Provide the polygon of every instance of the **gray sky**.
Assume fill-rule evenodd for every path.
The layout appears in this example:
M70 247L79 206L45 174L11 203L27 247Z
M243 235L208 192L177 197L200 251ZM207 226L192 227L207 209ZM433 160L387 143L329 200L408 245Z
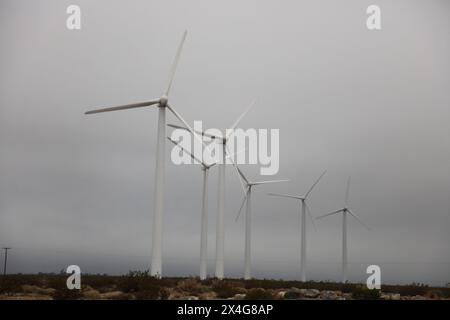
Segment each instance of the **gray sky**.
M421 282L439 284L450 282L450 125L450 38L449 1L313 1L132 1L46 1L0 0L0 246L11 245L9 271L13 272L57 271L76 263L85 272L124 273L131 269L148 269L150 264L157 112L151 108L85 117L83 112L94 107L118 105L158 97L164 88L170 66L183 29L189 31L171 94L171 102L188 121L203 120L206 127L229 127L254 97L258 103L240 124L244 128L280 128L280 171L277 177L293 179L290 183L257 188L253 195L253 273L255 277L299 279L299 206L295 201L268 197L267 192L302 193L325 168L329 172L311 196L310 205L315 216L338 208L343 202L346 177L352 175L351 206L373 230L364 230L355 220L349 219L349 243L350 281L363 281L367 265L380 264L383 282L400 283ZM194 275L198 272L201 176L199 166L174 166L167 157L167 197L163 238L163 274L168 275ZM317 233L308 225L308 278L318 280L339 280L341 272L341 220L336 216L317 221ZM243 276L244 224L233 222L243 194L231 166L227 170L225 276ZM210 182L209 273L214 271L217 172L212 169ZM365 24L367 6L376 3L382 9L382 31L368 31ZM82 30L66 30L66 7L71 4L81 5ZM258 166L242 166L249 176L258 176Z

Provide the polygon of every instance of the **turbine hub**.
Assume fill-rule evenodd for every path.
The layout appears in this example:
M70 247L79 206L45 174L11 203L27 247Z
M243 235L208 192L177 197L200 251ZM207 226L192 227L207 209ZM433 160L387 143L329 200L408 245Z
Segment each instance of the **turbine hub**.
M164 95L160 98L159 103L160 107L166 107L166 106L168 102L168 97L165 95Z

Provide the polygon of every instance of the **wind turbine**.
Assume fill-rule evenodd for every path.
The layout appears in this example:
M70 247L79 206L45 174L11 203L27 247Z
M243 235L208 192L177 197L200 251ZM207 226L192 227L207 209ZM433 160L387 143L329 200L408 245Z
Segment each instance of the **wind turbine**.
M301 281L306 282L306 211L308 211L312 223L315 229L314 221L310 210L308 204L307 206L306 200L309 195L313 189L325 174L326 172L325 170L320 176L308 190L303 196L287 195L285 194L269 193L269 195L274 196L290 198L300 200L301 204Z
M252 189L254 186L272 183L286 182L290 180L278 180L256 181L250 181L243 173L235 163L234 166L239 174L243 189L245 194L237 216L236 221L238 220L243 207L246 202L245 230L245 264L244 279L247 280L251 279L251 199Z
M340 213L342 213L342 229L343 227L342 240L342 281L344 284L347 280L348 261L347 250L347 214L349 214L355 218L362 226L369 230L371 229L364 224L360 218L348 207L350 184L351 180L349 176L347 183L347 187L346 190L344 208L334 211L330 213L319 216L315 219L320 219L329 216Z
M223 279L224 275L224 247L225 237L224 224L225 202L225 171L227 148L227 144L230 138L233 134L234 130L242 119L254 105L255 101L253 101L250 105L238 118L233 124L229 130L221 135L211 135L207 133L195 131L196 133L209 138L217 140L222 144L222 161L218 164L219 168L218 183L218 209L216 229L216 265L215 276L219 279ZM170 127L187 130L188 128L176 125L169 124Z
M202 202L201 217L200 258L200 271L199 276L201 280L205 280L207 276L207 238L208 216L207 184L209 169L218 163L214 162L209 164L199 159L190 152L183 147L176 141L169 137L166 138L177 146L184 152L188 154L193 160L201 164L201 169L203 173ZM228 155L227 158L234 156L232 155Z
M217 163L208 164L194 156L193 154L184 148L176 141L168 137L171 142L177 146L184 152L191 156L191 158L201 164L201 169L203 172L202 202L201 217L201 224L200 257L200 279L202 280L206 279L207 273L207 236L208 216L207 209L208 211L207 190L207 182L209 169Z
M154 218L153 220L152 241L151 275L157 277L161 277L162 273L162 218L164 210L165 163L165 148L166 126L166 108L170 110L186 127L193 135L203 143L202 141L183 118L168 102L169 94L183 46L187 35L187 31L184 32L180 43L170 72L167 86L161 97L153 100L114 107L105 108L88 111L84 114L92 114L129 109L152 106L158 106L158 121L157 140L155 180Z

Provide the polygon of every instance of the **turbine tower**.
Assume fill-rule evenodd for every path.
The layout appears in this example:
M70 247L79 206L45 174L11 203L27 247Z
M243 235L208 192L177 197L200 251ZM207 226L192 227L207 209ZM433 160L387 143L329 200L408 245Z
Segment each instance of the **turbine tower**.
M177 142L169 137L168 138L171 142L177 146L184 152L191 156L191 158L201 164L201 169L203 173L202 202L201 217L200 257L200 279L205 281L207 274L207 234L208 220L208 216L207 183L209 169L217 163L208 164L194 156L193 154L184 148Z
M194 132L206 137L217 140L222 146L222 161L218 164L219 168L218 183L218 197L216 233L216 261L215 276L219 279L223 279L224 275L224 256L225 228L224 224L225 202L225 171L227 148L227 144L234 132L234 130L242 119L254 105L255 101L253 101L250 105L239 117L227 132L225 132L221 135L213 135L203 132L196 131ZM169 124L170 127L187 130L188 128L176 125Z
M290 198L300 200L301 204L301 270L300 268L301 274L301 281L306 282L306 211L308 211L312 223L315 229L314 222L311 212L308 205L307 206L306 200L309 195L313 189L325 174L326 172L325 170L321 175L303 196L287 195L285 194L269 193L269 195L274 196Z
M162 221L164 209L165 166L165 148L166 126L166 108L170 110L186 127L198 140L202 141L178 112L169 104L168 100L169 94L183 46L188 32L184 31L183 35L176 54L169 76L168 83L166 89L160 98L148 101L113 107L104 108L88 111L84 114L92 114L129 109L152 106L158 106L158 122L157 141L155 179L154 217L153 220L152 237L151 276L162 277Z
M237 216L236 221L238 220L243 207L246 202L245 228L245 263L244 280L251 280L251 201L252 189L254 186L272 183L286 182L290 180L278 180L256 181L251 181L247 179L247 178L239 168L237 165L234 165L238 173L245 194Z
M342 227L343 231L342 236L342 281L343 283L347 282L348 261L347 250L347 214L349 214L353 217L364 227L369 230L371 229L364 224L360 218L348 207L349 195L351 178L349 177L347 182L347 186L346 190L344 208L334 211L330 213L319 216L315 219L320 219L329 216L340 213L342 213Z

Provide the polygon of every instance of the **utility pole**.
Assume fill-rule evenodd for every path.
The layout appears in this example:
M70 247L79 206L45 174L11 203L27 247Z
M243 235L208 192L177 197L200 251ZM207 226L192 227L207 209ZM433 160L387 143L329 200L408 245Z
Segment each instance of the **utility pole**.
M5 250L4 261L4 265L3 274L5 277L6 273L7 267L7 262L8 250L12 249L9 247L3 247L3 250Z

